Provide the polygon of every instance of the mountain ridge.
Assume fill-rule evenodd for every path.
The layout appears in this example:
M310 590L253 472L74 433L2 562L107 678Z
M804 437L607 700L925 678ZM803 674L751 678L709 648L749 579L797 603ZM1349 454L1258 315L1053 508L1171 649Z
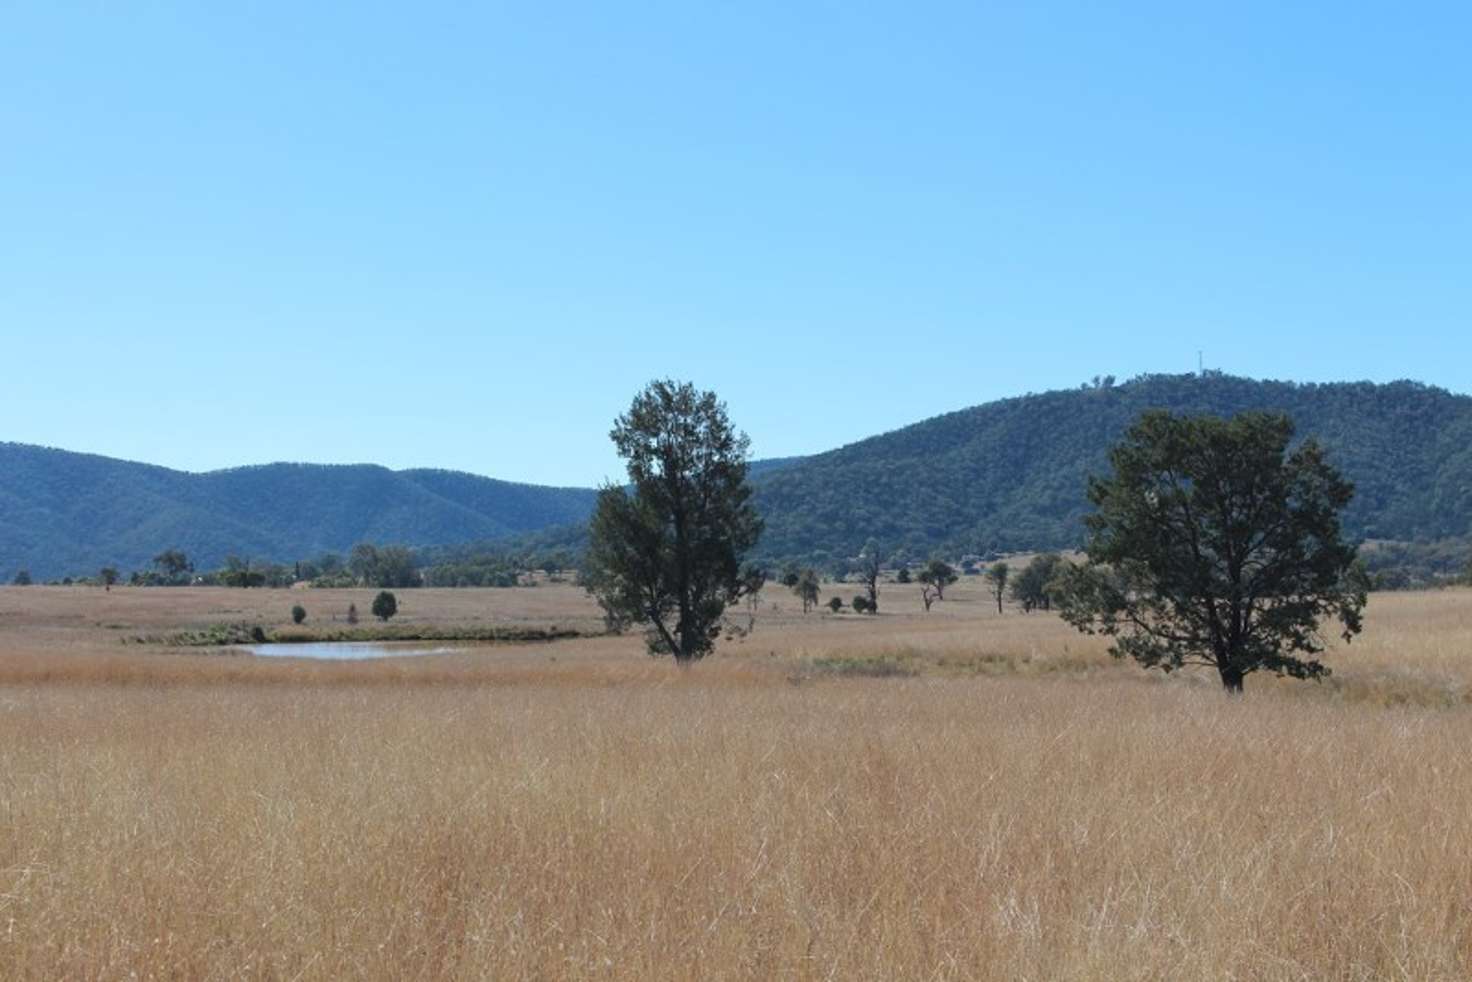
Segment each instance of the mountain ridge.
M837 562L856 553L871 536L890 549L916 555L1066 547L1079 542L1087 475L1103 470L1107 449L1141 411L1150 408L1229 415L1247 409L1286 411L1295 418L1301 437L1316 436L1360 490L1345 517L1347 530L1357 537L1410 541L1465 536L1472 528L1472 398L1414 381L1299 383L1208 374L1144 375L1117 385L1108 380L1076 389L1023 394L943 414L810 456L752 461L752 479L767 526L757 558ZM370 541L428 547L535 537L555 529L563 538L591 512L597 489L543 486L433 468L394 470L375 464L271 463L197 472L25 444L0 443L0 578L26 567L37 578L93 573L103 563L139 569L163 548L183 548L202 568L219 564L227 553L285 562Z

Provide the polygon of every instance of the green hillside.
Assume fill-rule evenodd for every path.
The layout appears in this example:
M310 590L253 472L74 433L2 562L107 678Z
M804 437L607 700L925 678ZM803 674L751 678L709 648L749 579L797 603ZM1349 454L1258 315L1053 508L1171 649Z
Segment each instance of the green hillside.
M768 527L757 552L766 561L805 558L821 562L854 555L869 537L915 555L1065 547L1079 543L1087 475L1103 469L1107 449L1145 408L1228 415L1247 409L1281 410L1294 416L1302 436L1316 435L1359 490L1346 520L1350 534L1365 538L1421 542L1467 536L1472 529L1472 398L1412 382L1309 384L1257 381L1209 373L1205 376L1145 376L1126 383L1022 396L951 413L816 456L753 462L752 477ZM103 563L138 569L163 548L181 547L204 569L231 554L284 562L369 541L423 546L512 541L576 547L597 492L588 489L539 487L438 470L393 471L380 467L277 464L199 474L18 444L0 444L0 580L25 567L40 579L95 571Z
M1300 436L1316 435L1359 491L1346 519L1350 534L1371 538L1425 540L1466 535L1472 528L1472 399L1413 382L1310 384L1258 381L1209 373L1199 376L1145 376L1127 383L1021 396L949 414L809 458L760 479L758 501L769 523L760 550L769 557L846 556L857 552L868 537L922 555L937 549L954 553L1070 546L1079 542L1087 475L1104 469L1106 450L1144 409L1229 415L1248 409L1283 410L1296 420Z

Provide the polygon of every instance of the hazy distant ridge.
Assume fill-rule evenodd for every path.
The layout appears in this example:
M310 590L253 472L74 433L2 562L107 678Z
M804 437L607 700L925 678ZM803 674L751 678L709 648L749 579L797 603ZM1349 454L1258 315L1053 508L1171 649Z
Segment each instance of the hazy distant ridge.
M38 578L93 571L103 562L127 569L143 567L161 548L182 547L202 568L218 564L228 553L284 561L328 551L344 551L360 540L424 545L495 539L586 519L597 492L587 489L541 487L440 470L393 471L374 465L271 464L197 474L95 456L15 444L0 444L0 575L8 579L17 568L29 568Z

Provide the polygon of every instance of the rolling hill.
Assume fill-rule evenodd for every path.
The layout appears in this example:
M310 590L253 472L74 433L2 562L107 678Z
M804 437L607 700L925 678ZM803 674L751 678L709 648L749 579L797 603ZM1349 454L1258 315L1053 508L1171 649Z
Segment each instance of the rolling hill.
M1107 448L1145 408L1230 414L1251 408L1292 414L1302 436L1316 435L1359 490L1346 519L1350 534L1372 539L1427 541L1467 535L1472 528L1472 398L1413 382L1306 384L1252 380L1210 373L1203 376L1143 376L1126 383L1027 395L950 413L818 455L753 462L752 477L768 527L758 550L762 559L835 559L855 554L869 537L916 555L1070 546L1079 542L1087 474L1103 469ZM586 520L597 493L591 489L535 487L439 469L396 471L369 465L276 464L197 474L96 456L15 444L0 444L0 578L26 567L38 578L93 572L103 563L138 569L163 548L182 547L202 568L218 565L229 552L279 562L349 548L361 541L429 546L553 535L559 543L577 541L566 529Z
M1345 519L1349 534L1372 539L1430 540L1467 535L1472 528L1472 398L1414 382L1306 384L1255 380L1210 373L1144 376L1120 385L1103 385L1010 398L941 416L800 461L759 481L758 501L768 523L760 549L769 556L852 556L871 535L887 546L923 554L1066 547L1080 542L1087 475L1104 471L1108 446L1146 409L1225 415L1255 409L1286 412L1296 421L1299 437L1316 436L1358 490Z

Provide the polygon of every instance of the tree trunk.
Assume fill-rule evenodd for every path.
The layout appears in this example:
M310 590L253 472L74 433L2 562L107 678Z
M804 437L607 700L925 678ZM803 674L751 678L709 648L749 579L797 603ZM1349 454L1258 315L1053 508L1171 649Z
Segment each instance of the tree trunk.
M1243 693L1244 673L1238 669L1231 667L1219 667L1219 674L1225 690L1231 695L1239 695Z

